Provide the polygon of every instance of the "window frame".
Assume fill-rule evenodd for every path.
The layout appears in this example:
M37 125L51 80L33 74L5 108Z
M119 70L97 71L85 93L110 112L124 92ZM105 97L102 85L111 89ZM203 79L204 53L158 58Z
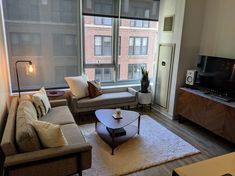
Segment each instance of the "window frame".
M150 37L135 36L130 36L129 39L128 44L129 42L128 55L131 56L147 56L148 54L149 38ZM136 43L136 38L140 38L141 42L140 49L140 54L136 54L135 49L136 46L137 48ZM147 45L145 46L143 46L143 39L147 38L145 39L147 39ZM134 48L130 49L131 45L130 47L130 40L133 39L133 45L132 47ZM142 54L143 47L146 47L146 54Z
M112 22L112 18L109 18L111 19L111 23L109 24L105 24L104 20L105 22L106 19L110 19L108 18L110 17L106 17L94 16L94 24L97 25L108 26L112 26L113 20ZM101 21L101 23L97 23L97 21L96 21L99 17Z
M94 35L94 56L97 57L102 57L100 56L105 57L110 57L111 56L112 58L112 36L104 35ZM104 38L106 37L110 37L111 39L111 55L104 55ZM96 44L95 40L96 42L96 37L101 37L101 47L100 45L101 49L101 55L97 55L96 52Z

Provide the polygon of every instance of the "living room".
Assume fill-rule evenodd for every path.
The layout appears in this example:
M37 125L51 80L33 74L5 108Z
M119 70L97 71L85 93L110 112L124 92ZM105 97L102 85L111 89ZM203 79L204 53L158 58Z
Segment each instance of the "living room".
M235 4L234 0L88 0L3 0L0 4L1 17L0 38L0 132L1 150L0 169L1 175L136 175L182 176L235 175L233 163L235 156L233 152L235 148L234 124L235 110L235 76L234 21L235 13L233 8Z

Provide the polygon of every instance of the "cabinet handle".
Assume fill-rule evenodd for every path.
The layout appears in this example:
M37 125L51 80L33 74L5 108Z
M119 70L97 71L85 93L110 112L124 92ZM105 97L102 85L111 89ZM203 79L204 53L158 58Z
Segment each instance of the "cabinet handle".
M166 62L164 61L163 60L161 64L163 65L161 66L166 66Z

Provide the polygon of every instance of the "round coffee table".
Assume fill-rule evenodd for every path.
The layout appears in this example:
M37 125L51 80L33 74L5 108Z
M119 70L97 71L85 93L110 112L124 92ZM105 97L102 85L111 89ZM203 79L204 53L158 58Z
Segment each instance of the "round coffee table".
M140 128L140 114L137 112L126 110L121 110L121 113L122 119L114 119L112 115L116 113L114 109L100 109L102 110L98 110L95 112L96 118L95 127L98 134L112 149L112 156L114 153L114 149L121 144L125 142L135 135L139 134ZM137 119L138 121L138 126L132 125L132 123L136 121ZM96 123L99 121L101 123Z

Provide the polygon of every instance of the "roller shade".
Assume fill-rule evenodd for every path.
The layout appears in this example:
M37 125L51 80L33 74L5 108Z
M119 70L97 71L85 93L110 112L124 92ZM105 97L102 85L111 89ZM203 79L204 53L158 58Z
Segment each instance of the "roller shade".
M118 14L119 0L82 0L82 9L83 15L101 16L108 17L112 17L117 18L118 16Z
M159 17L159 14L160 0L82 0L83 4L82 7L83 11L83 15L101 16L118 18L120 14L120 18L136 19L143 20L149 20L158 21Z
M121 0L121 13L120 17L123 18L133 19L148 20L158 21L159 17L159 14L160 0Z

